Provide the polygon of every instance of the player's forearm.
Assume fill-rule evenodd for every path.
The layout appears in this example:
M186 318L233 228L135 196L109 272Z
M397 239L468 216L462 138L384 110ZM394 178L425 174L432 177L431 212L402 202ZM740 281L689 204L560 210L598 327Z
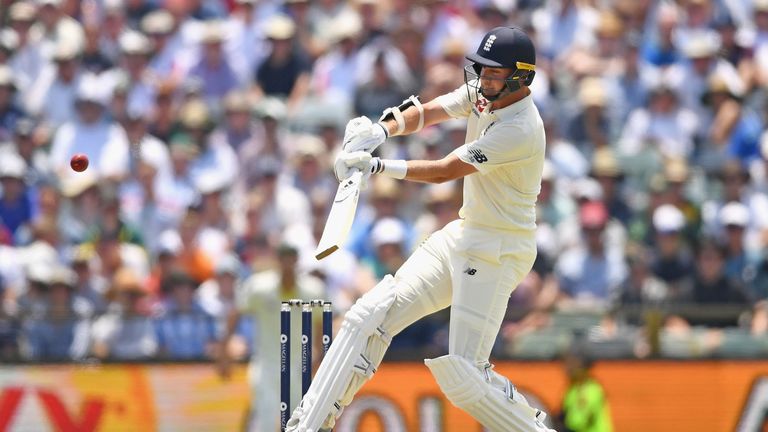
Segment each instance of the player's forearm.
M428 183L442 183L453 179L448 171L440 161L412 160L407 162L407 172L405 178L405 180Z
M389 119L381 122L387 130L387 136L408 135L417 131L419 123L420 114L417 107L412 106L403 111L403 117L405 121L405 130L399 134L397 132L398 127L397 122L393 119ZM436 100L432 100L423 105L424 113L424 127L430 126L444 121L449 119L450 117Z

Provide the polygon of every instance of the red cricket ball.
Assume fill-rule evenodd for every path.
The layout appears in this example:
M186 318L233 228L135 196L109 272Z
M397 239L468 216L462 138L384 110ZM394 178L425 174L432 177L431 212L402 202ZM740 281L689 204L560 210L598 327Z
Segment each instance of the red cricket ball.
M89 164L89 159L85 154L79 153L72 156L70 163L71 168L75 171L80 172L85 171Z

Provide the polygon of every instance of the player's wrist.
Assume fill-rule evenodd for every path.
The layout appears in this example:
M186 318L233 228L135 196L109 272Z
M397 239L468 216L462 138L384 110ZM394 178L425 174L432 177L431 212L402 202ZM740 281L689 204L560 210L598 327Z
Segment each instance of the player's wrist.
M389 131L386 125L381 122L378 122L373 124L371 131L372 131L372 135L376 138L382 143L390 136Z
M372 161L372 173L380 174L397 179L404 179L407 174L407 161L403 160L395 160L375 158Z

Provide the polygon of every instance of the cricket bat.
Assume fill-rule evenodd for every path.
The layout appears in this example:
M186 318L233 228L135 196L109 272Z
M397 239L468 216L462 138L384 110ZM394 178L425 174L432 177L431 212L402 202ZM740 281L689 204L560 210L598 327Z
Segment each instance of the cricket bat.
M362 173L357 171L339 184L333 203L324 227L322 235L315 253L316 260L320 260L328 256L340 248L346 240L354 218L360 193L360 188L362 177Z

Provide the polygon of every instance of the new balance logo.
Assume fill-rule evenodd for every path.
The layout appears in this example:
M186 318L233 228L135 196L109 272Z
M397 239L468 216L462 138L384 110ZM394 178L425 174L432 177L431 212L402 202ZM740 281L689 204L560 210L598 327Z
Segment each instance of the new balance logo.
M490 35L486 41L483 48L486 51L490 51L491 48L493 44L496 39L496 35Z
M475 275L477 271L476 269L472 268L468 268L463 272L471 276Z
M481 164L488 161L488 158L479 150L474 149L470 149L469 152L471 154L473 158L476 162Z

